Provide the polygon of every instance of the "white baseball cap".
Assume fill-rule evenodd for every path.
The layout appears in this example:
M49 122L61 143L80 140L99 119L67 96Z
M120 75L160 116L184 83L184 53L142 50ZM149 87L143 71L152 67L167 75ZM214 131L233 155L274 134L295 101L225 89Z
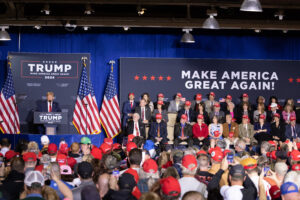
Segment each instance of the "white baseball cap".
M42 176L41 172L37 171L31 171L27 173L25 178L24 183L27 185L25 186L31 187L33 183L38 183L42 185L40 186L44 186L44 182L45 182L43 175Z
M50 142L49 138L47 137L49 136L43 135L41 138L41 144L44 145L48 145Z
M277 107L277 103L271 103L270 107L273 108L273 107Z

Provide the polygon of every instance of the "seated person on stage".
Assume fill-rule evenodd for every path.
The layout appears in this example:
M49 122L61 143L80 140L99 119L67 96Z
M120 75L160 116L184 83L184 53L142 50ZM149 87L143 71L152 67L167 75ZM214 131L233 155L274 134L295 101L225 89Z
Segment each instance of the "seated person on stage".
M169 106L168 107L168 112L174 113L179 111L179 110L183 108L184 104L184 102L182 100L182 95L181 93L177 93L175 99L171 101L170 102Z
M229 102L227 105L227 110L224 112L226 117L227 114L230 114L232 118L232 119L236 119L235 104L233 102Z
M194 99L191 103L191 108L196 112L200 111L197 109L199 109L198 105L201 103L203 103L202 100L202 95L201 94L197 94L195 97L195 101Z
M128 122L127 131L126 130L127 136L131 134L133 134L135 136L143 136L145 139L146 134L145 133L145 125L141 122L140 117L138 113L134 113L133 116L133 120L131 120Z
M239 109L237 109L236 118L237 116L236 120L238 124L239 122L239 124L242 123L242 119L244 115L247 115L251 123L252 123L253 118L253 114L251 108L251 104L250 104L247 102L243 102L242 105L243 106Z
M215 101L215 94L214 92L210 92L208 96L208 100L206 101L205 102L205 109L208 114L213 111L214 104L218 102Z
M140 105L135 108L135 113L138 113L143 124L148 124L151 118L151 111L149 106L146 106L146 101L145 99L141 99L140 101Z
M231 103L232 103L232 96L231 95L227 95L225 99L225 102L221 102L220 104L221 108L221 112L222 110L226 115L226 113L228 110L228 104Z
M214 104L214 108L212 112L210 112L209 116L211 123L212 121L212 119L215 115L218 119L219 124L220 123L224 123L225 121L225 115L223 111L220 111L220 105L218 102Z
M167 143L168 141L167 135L168 135L167 131L167 127L166 122L165 123L162 119L162 115L159 113L157 114L156 115L156 121L152 122L149 131L149 135L148 139L152 140L156 145L161 144L161 145Z
M252 124L250 122L248 115L243 115L242 119L242 123L239 126L239 137L246 141L246 144L253 144L251 143L256 141L256 139L254 137L254 128Z
M269 99L268 111L272 110L271 109L271 107L272 103L276 103L279 110L281 111L282 110L282 106L279 104L278 99L276 96L271 96Z
M272 140L272 137L270 133L270 125L264 120L266 120L266 116L262 114L259 116L259 120L258 122L254 124L254 131L255 135L254 136L256 140L257 140L260 145L262 141L267 141Z
M243 93L241 99L242 101L238 104L236 110L237 108L237 113L242 113L242 111L246 109L243 108L245 102L248 106L248 110L251 110L252 111L254 107L249 101L249 97L247 93ZM250 119L252 120L251 117Z
M185 122L192 124L193 126L195 119L195 114L193 110L191 108L191 103L190 101L186 101L185 104L184 108L178 111L177 120L175 121L179 122L181 118L182 115L186 115L187 117L187 121Z
M133 114L137 105L137 102L134 101L135 97L134 93L129 93L128 98L128 100L124 102L122 112L123 116L122 125L123 130L125 130L127 123L128 119L132 119Z
M281 117L279 113L275 113L274 116L274 121L271 125L271 133L273 140L280 141L284 142L286 140L285 135L285 124L281 121L280 120Z
M257 110L254 111L253 116L253 122L255 123L259 122L259 117L262 115L266 116L265 105L263 103L259 103L257 106Z
M296 117L290 117L290 124L286 125L285 135L287 139L289 139L291 141L297 140L297 142L300 142L300 125L298 124L296 124Z
M196 112L196 116L201 115L205 116L204 117L204 122L202 123L209 124L210 122L210 120L208 114L205 110L205 106L203 102L202 102L198 104L197 103L198 109L197 109L198 111Z
M232 116L229 114L227 114L226 117L226 121L223 125L223 137L230 141L230 143L234 143L234 140L235 142L237 138L238 140L239 134L239 128L237 123L232 121Z
M286 104L283 111L282 112L282 116L285 123L289 124L290 122L290 118L292 117L296 117L296 114L294 110L293 109L292 105L290 104Z
M216 144L217 140L222 139L223 139L222 135L223 131L223 127L222 124L219 123L218 120L217 116L214 116L212 119L212 123L210 124L208 128L210 139L211 144Z
M161 101L163 102L162 107L163 110L168 110L168 108L169 102L164 101L164 94L163 93L159 93L157 98L157 102L154 103L154 109L157 109L158 102Z
M208 128L206 124L204 122L204 116L202 115L198 115L197 119L197 123L193 125L192 129L193 135L193 139L194 145L196 145L200 146L204 145L208 147L209 145L208 132Z
M162 120L167 123L168 121L168 114L166 110L165 110L163 106L164 106L164 102L162 101L158 101L157 103L157 107L158 108L154 109L152 116L153 121L157 120L156 119L156 116L158 113L162 115Z
M190 148L193 144L192 135L192 127L191 125L187 123L187 117L184 113L181 117L180 122L175 124L174 131L174 145L177 146L182 142L187 142L187 143Z
M58 103L59 102L54 102L54 93L52 92L47 92L47 100L45 101L43 101L38 105L37 110L39 112L61 112L61 109ZM42 125L40 125L38 126L39 134L44 134L45 132L45 127Z
M270 108L272 110L267 111L267 122L272 123L274 122L274 116L277 112L280 116L280 120L282 120L282 114L281 116L282 112L278 109L278 104L274 103L271 103Z

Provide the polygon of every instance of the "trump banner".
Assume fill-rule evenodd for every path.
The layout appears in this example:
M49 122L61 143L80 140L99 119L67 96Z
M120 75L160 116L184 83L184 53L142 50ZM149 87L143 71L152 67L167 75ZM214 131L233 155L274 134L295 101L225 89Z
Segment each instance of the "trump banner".
M86 53L70 54L55 54L33 53L9 53L8 56L11 62L11 68L15 85L16 101L19 111L21 133L39 133L38 125L34 124L34 112L39 111L48 112L47 107L43 110L38 110L46 99L47 92L53 92L55 97L54 100L60 108L62 113L66 113L62 116L67 116L67 123L59 124L57 130L57 134L66 134L77 133L77 132L72 123L72 117L82 69L82 58L85 57L88 71L89 73L90 55Z
M288 98L292 98L297 102L300 98L300 70L299 72L300 61L261 60L244 60L222 59L212 59L158 58L120 58L120 99L122 104L128 97L128 93L133 92L138 96L145 92L149 93L152 101L156 101L158 93L163 93L166 101L172 100L174 96L177 92L181 92L184 98L192 101L197 93L201 93L204 101L210 91L215 92L217 100L223 100L228 93L232 96L234 102L238 103L242 94L247 92L251 102L255 103L257 97L261 95L268 101L269 97L274 95L278 97L279 102L283 103L284 99Z

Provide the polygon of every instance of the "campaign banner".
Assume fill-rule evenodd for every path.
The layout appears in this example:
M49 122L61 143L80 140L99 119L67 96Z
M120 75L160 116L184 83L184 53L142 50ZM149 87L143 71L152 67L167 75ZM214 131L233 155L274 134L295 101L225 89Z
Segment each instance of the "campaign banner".
M215 92L216 96L216 100L224 101L225 96L228 94L232 95L234 102L239 103L242 94L247 93L252 103L256 103L256 98L261 95L265 97L267 104L270 96L274 96L278 97L280 103L284 103L285 99L292 98L297 102L300 100L300 73L299 69L300 65L300 61L262 60L244 60L222 59L212 59L160 58L120 58L120 102L122 103L128 99L128 93L135 92L138 101L141 94L145 92L149 93L152 101L156 102L158 93L163 93L166 101L171 101L177 92L181 92L184 98L192 101L197 93L201 93L205 101L209 92Z
M57 134L78 134L72 123L73 112L78 90L80 77L83 65L82 62L82 58L86 58L87 69L89 75L90 59L90 54L86 53L66 54L22 53L9 53L8 56L11 62L11 64L15 88L17 103L20 119L21 133L38 133L37 125L34 122L34 112L36 112L39 105L44 101L46 101L46 95L49 91L54 92L55 97L54 102L58 103L64 115L67 115L68 122L58 125Z
M67 124L67 113L65 112L34 112L34 123L37 124Z

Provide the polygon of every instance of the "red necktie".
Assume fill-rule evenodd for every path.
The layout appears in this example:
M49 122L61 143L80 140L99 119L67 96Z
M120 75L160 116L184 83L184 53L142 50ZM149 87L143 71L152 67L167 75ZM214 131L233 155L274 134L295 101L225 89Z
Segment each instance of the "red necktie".
M158 139L160 136L160 125L158 124L157 135Z
M131 109L133 107L133 103L131 102L130 101Z
M49 112L52 112L52 107L50 102L49 105Z
M136 136L137 136L141 135L139 134L139 130L136 122L135 124Z
M144 109L143 107L141 112L142 118L143 121L144 119Z
M184 127L182 125L181 132L181 136L184 137Z

